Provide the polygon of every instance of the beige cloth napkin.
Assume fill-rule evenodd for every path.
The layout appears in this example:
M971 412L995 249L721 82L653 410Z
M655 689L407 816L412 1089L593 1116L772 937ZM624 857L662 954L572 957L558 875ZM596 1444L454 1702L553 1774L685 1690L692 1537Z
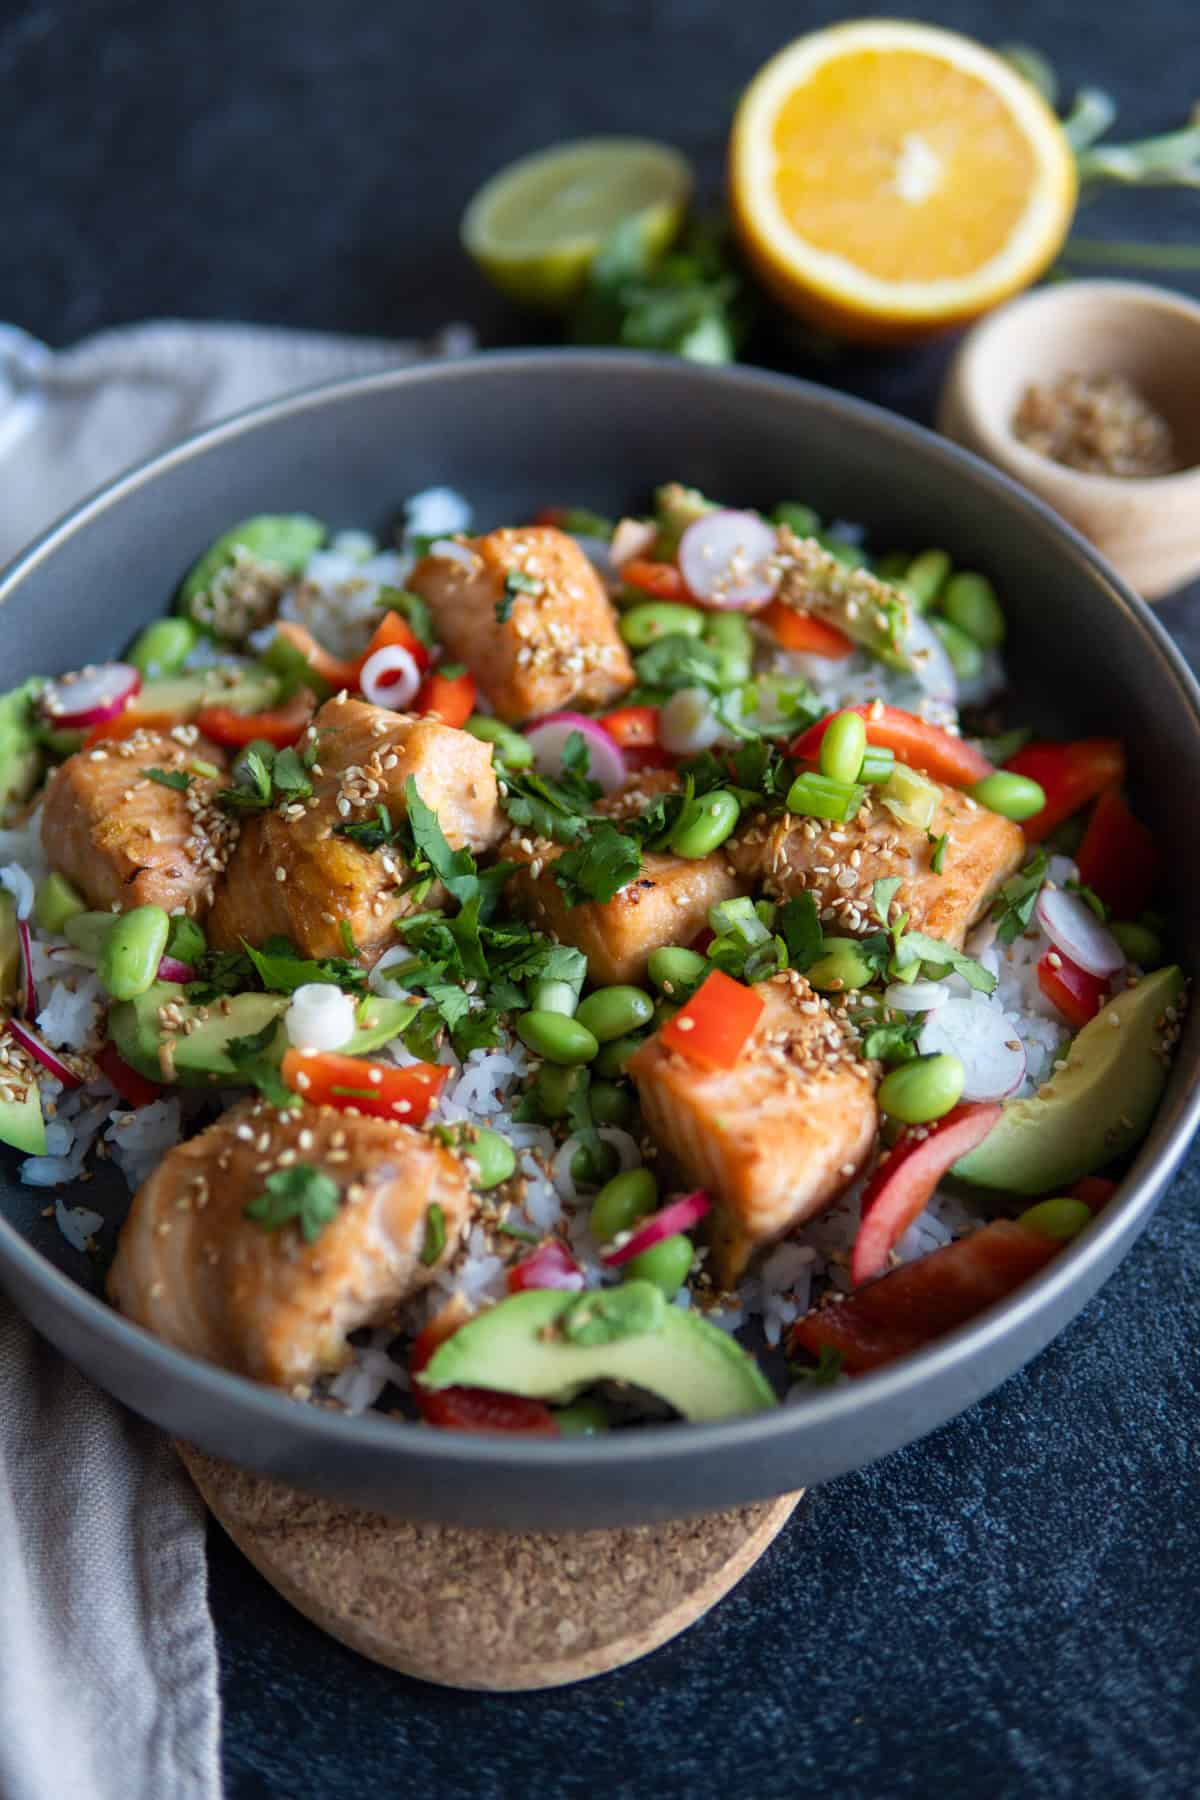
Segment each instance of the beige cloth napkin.
M0 1795L5 1800L212 1800L220 1794L217 1664L206 1593L203 1508L165 1439L104 1395L34 1334L0 1294ZM326 380L472 348L471 333L453 326L429 343L355 339L235 325L162 322L106 332L57 354L14 327L0 326L0 562L4 562L76 501L125 468L208 423L250 404Z

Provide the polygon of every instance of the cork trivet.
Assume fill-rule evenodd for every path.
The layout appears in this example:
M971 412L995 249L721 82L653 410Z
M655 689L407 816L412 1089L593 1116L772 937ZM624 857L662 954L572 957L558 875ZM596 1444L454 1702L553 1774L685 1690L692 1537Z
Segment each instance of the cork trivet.
M178 1451L206 1502L233 1541L282 1596L328 1634L374 1661L429 1682L466 1689L523 1691L560 1686L610 1671L649 1653L693 1624L745 1575L790 1518L800 1493L711 1516L663 1525L556 1535L492 1533L414 1524L341 1506L246 1472L179 1443Z

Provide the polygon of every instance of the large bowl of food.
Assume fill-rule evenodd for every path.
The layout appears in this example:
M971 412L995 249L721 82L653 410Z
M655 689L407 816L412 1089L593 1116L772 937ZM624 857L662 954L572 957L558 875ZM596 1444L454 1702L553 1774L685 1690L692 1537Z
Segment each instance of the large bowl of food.
M1 1281L42 1332L111 1392L182 1439L350 1502L451 1524L563 1529L705 1511L824 1480L915 1439L1006 1378L1076 1314L1136 1237L1184 1150L1198 1110L1185 990L1197 950L1194 906L1200 710L1195 682L1143 604L1038 503L958 449L869 407L784 378L623 354L531 352L399 372L308 393L214 428L106 489L30 550L0 584L7 692L0 702Z

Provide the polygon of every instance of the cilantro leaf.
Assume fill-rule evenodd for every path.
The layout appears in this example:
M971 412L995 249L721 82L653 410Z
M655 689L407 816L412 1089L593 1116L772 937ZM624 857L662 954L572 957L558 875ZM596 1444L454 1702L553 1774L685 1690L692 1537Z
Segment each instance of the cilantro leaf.
M158 766L141 769L140 773L161 786L180 792L186 791L190 787L191 776L183 770L164 770Z
M279 1017L271 1019L257 1032L230 1039L225 1046L225 1052L240 1079L257 1088L272 1106L290 1108L300 1105L300 1098L283 1083L277 1059L270 1054L276 1040L280 1025Z
M1111 909L1092 888L1077 880L1069 880L1064 883L1066 891L1073 893L1085 904L1102 923L1106 923L1112 916Z
M683 688L701 686L715 693L721 688L722 666L716 651L698 639L681 634L670 634L659 638L636 657L635 666L639 683L658 692L671 693Z
M314 983L331 985L361 990L366 986L366 971L345 959L333 958L314 960L300 958L287 940L271 939L259 950L242 940L244 950L263 988L269 992L290 993L302 986Z
M939 939L917 932L905 933L896 948L892 964L897 971L903 970L916 961L944 970L948 968L961 975L974 990L987 994L991 993L997 985L997 979L975 959Z
M255 1221L265 1231L272 1232L295 1220L306 1242L313 1243L319 1238L324 1227L337 1216L340 1205L340 1191L336 1183L325 1173L310 1165L300 1163L274 1172L265 1177L264 1192L246 1204L244 1214Z
M598 820L590 823L582 843L563 852L552 864L554 878L569 900L590 900L605 903L640 873L642 862L641 851L636 841L606 820Z
M431 615L427 604L422 597L410 591L386 586L381 588L376 604L381 608L396 612L403 617L421 644L428 649L434 648L436 641Z
M874 911L881 925L888 927L891 906L902 883L902 877L891 877L875 880L872 885L872 898Z
M996 940L1003 945L1012 944L1025 930L1031 921L1038 896L1045 879L1047 860L1044 850L1039 848L1021 870L1002 885L992 908L992 917L997 923Z
M503 593L495 607L495 616L498 623L507 623L511 616L516 597L523 593L533 595L541 593L542 585L540 581L520 570L509 570L505 577Z
M783 938L791 968L804 972L818 960L822 952L823 935L815 898L811 892L805 891L783 902L777 909L775 921L777 930Z
M295 749L290 747L279 751L274 760L271 771L273 784L276 791L293 799L310 797L313 791L307 769Z
M248 751L239 756L237 764L237 778L234 785L219 792L216 797L218 804L230 811L248 811L265 810L272 803L272 766L258 751Z
M909 1015L893 1012L882 1018L875 1009L862 1008L851 1012L851 1020L861 1035L862 1055L868 1059L876 1059L892 1065L914 1059L918 1054L917 1039L925 1020L922 1014Z
M206 951L193 961L195 979L186 985L186 996L189 1002L202 1004L222 996L255 989L258 984L253 964L243 950L233 951Z
M423 1004L416 1016L400 1035L409 1052L423 1061L434 1061L442 1040L444 1024L435 1006Z
M788 1363L789 1373L794 1382L815 1386L823 1386L835 1384L842 1372L843 1362L842 1352L825 1343L821 1347L816 1365Z

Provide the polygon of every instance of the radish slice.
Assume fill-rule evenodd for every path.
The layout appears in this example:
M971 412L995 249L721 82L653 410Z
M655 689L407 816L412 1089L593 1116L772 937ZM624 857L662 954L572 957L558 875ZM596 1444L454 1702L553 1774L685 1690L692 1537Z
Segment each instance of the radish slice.
M372 653L363 663L359 676L359 685L366 699L374 705L400 711L414 698L421 684L421 674L413 655L400 645L387 645Z
M19 917L16 924L22 972L23 1010L27 1017L34 1019L40 1010L32 963L32 941L27 921Z
M8 1029L17 1042L67 1088L75 1088L82 1085L82 1079L23 1021L13 1016L7 1022Z
M188 983L195 979L195 970L192 966L171 956L162 956L157 971L157 980L180 984Z
M951 991L944 982L922 979L918 979L910 983L897 982L890 985L884 993L885 1003L893 1009L912 1014L935 1011L951 998Z
M605 1267L618 1267L667 1238L687 1231L710 1211L712 1203L706 1191L700 1189L669 1203L640 1224L631 1233L626 1241L603 1256Z
M658 535L658 527L654 522L625 517L618 522L608 547L608 553L612 563L619 568L624 563L631 560L650 556L655 547Z
M40 695L39 706L45 718L60 728L81 728L103 723L119 714L140 689L141 679L139 671L130 664L114 662L98 665L90 665L78 672L48 683Z
M914 612L910 622L905 648L911 659L914 677L924 693L930 698L952 706L958 704L959 686L953 666L941 640L925 618Z
M583 1272L565 1245L558 1239L550 1238L506 1272L506 1286L510 1293L539 1289L578 1291L585 1285Z
M772 563L777 547L776 530L756 513L727 510L710 512L686 528L680 540L677 560L687 588L697 600L718 609L751 610L766 604L772 598L779 576Z
M1036 910L1039 923L1054 946L1086 973L1102 977L1111 976L1124 967L1126 959L1116 940L1082 899L1060 888L1043 887L1038 899Z
M1017 1089L1026 1075L1027 1051L1000 1007L965 998L949 998L922 1027L918 1040L922 1054L951 1053L961 1060L965 1076L961 1099L968 1102L1000 1100Z
M533 751L535 766L539 773L553 777L560 775L563 769L562 755L569 738L576 732L583 738L588 752L588 774L608 795L618 790L625 784L627 771L624 757L618 745L596 719L577 712L564 711L548 715L525 729L524 734Z
M714 745L726 729L714 711L711 696L705 688L693 687L678 690L661 706L659 717L659 741L663 748L675 755L693 755Z

